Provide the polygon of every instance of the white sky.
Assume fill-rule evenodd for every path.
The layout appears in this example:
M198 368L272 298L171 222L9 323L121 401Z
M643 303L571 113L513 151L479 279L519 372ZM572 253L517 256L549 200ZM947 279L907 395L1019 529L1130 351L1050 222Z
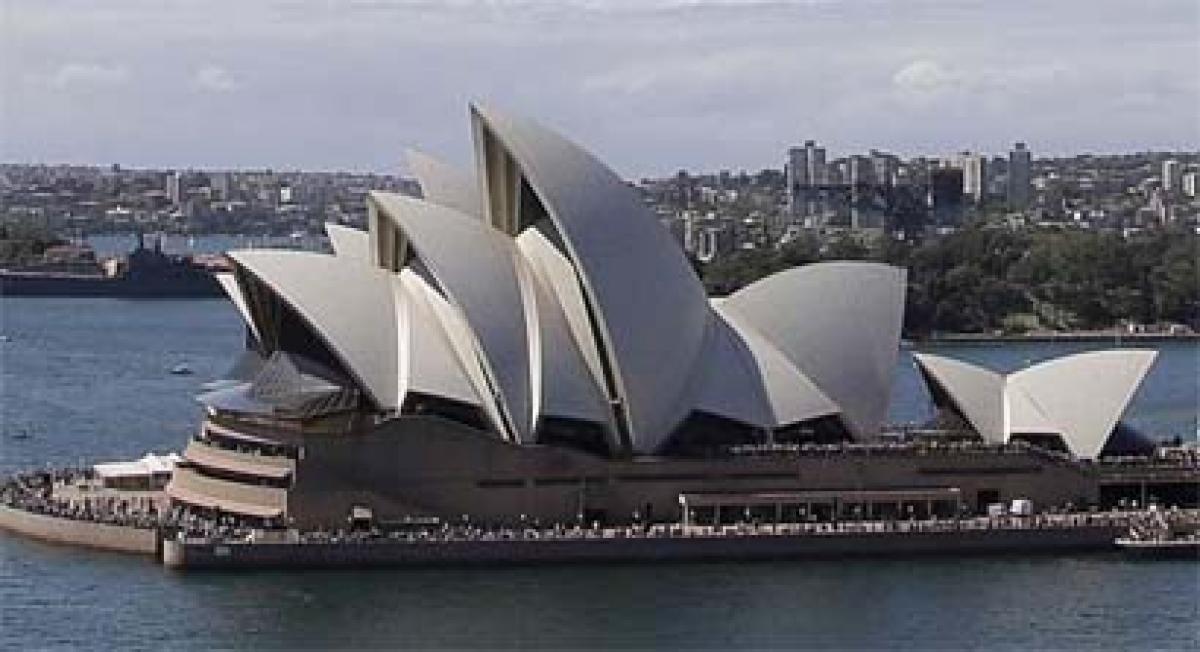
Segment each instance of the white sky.
M466 105L473 98L539 119L596 152L626 176L663 175L682 167L697 171L780 166L786 145L814 137L837 155L878 147L907 155L1006 151L1014 140L1025 140L1039 154L1200 149L1200 4L1194 0L987 1L839 0L626 0L272 1L0 0L0 161L118 163L129 166L256 167L397 171L403 147L417 147L461 164L471 157Z

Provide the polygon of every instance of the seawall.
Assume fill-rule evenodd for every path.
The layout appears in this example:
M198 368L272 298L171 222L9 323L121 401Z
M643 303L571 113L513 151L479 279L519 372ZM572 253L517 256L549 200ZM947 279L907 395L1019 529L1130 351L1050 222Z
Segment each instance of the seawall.
M39 514L0 505L0 528L32 538L54 543L72 545L119 552L155 556L158 551L159 536L156 530L70 519Z
M181 569L292 568L518 564L734 560L984 554L1011 553L1037 553L1116 550L1114 539L1126 529L1112 524L1081 527L896 533L843 533L812 535L784 535L637 536L604 538L461 540L400 542L307 543L223 543L164 540L163 563L169 567Z

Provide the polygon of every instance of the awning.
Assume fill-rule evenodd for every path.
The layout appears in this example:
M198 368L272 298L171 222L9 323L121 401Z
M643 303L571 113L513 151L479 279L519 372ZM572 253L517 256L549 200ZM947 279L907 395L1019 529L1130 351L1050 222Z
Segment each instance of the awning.
M721 505L739 505L792 504L840 501L844 503L865 502L881 502L943 500L956 501L961 498L961 491L956 487L948 488L928 488L861 490L830 490L783 492L727 493L708 493L692 492L679 494L679 503L694 507Z
M97 476L103 479L142 477L172 473L176 463L182 459L175 453L164 455L158 455L150 453L135 461L125 461L94 464L93 469Z

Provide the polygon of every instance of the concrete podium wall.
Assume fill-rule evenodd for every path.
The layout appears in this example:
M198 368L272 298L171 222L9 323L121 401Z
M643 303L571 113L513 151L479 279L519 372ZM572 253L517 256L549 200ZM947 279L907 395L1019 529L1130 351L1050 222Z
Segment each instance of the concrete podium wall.
M908 533L848 533L819 535L769 536L622 537L567 540L540 540L534 539L356 543L305 543L255 544L164 541L163 564L174 569L202 569L313 568L623 562L664 562L864 557L880 558L910 555L1019 554L1110 551L1123 528L1111 525L1087 527L1036 529L1010 529Z

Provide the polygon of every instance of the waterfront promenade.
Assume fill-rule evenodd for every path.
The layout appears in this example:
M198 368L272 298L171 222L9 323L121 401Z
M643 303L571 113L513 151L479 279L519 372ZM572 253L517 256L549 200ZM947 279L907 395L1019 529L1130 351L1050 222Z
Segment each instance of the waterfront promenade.
M169 567L186 568L320 567L503 564L621 561L626 562L760 559L1088 551L1115 551L1114 540L1140 523L1165 519L1185 529L1200 529L1200 509L1148 508L1079 511L1051 510L1038 514L789 522L766 522L750 519L719 525L664 523L623 525L530 523L507 527L419 520L408 523L324 531L302 531L269 524L240 521L229 516L215 517L169 506L162 491L126 491L102 487L88 467L19 473L0 485L0 529L53 542L155 556ZM780 454L786 451L742 451L746 454Z
M859 521L828 523L703 526L660 525L613 528L506 528L498 529L446 526L407 532L283 532L272 534L252 531L236 538L190 537L183 533L163 541L163 563L169 567L188 569L276 568L545 564L623 562L633 563L731 560L820 559L856 557L937 556L1087 552L1115 551L1114 539L1153 513L1145 509L1108 512L902 521ZM1199 510L1177 510L1167 513L1172 522L1194 527L1200 523Z

